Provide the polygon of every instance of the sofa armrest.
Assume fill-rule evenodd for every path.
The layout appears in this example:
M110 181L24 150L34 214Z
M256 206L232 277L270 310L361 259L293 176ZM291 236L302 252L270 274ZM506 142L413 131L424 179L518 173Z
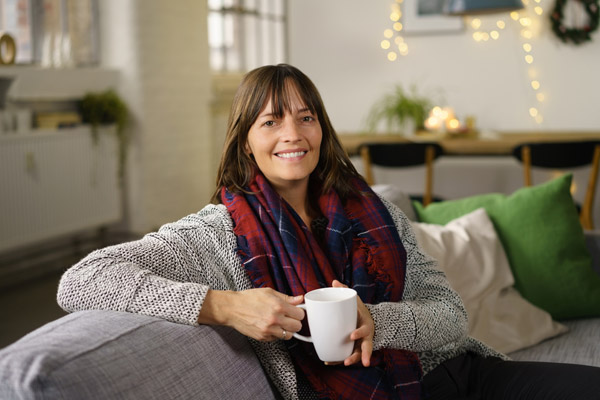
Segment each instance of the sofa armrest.
M587 247L591 255L592 259L592 266L595 271L600 275L600 230L594 230L590 231L585 231L584 233Z
M66 398L104 399L115 398L129 399L208 398L272 399L275 395L246 337L231 329L223 327L181 325L146 316L128 313L105 311L84 311L71 314L45 325L0 351L0 398L25 398L29 399Z

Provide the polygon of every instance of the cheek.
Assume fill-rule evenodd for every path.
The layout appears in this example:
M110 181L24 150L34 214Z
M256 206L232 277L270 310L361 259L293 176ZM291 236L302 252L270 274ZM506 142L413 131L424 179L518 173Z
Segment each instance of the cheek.
M313 138L313 145L320 153L320 150L322 146L323 139L322 134L322 132L318 132Z

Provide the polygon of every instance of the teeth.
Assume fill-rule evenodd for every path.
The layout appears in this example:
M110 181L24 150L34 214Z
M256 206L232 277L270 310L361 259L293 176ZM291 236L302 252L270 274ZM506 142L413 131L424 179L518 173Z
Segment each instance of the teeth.
M307 152L301 151L303 152L298 152L282 153L278 153L277 156L283 158L288 158L299 157L305 154Z

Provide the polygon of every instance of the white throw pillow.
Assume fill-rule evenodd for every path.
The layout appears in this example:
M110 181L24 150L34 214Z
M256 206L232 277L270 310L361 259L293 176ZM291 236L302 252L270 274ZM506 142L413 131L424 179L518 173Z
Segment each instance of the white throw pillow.
M449 282L462 298L469 318L469 334L504 354L534 345L546 339L567 331L567 327L552 320L550 314L525 300L513 287L514 279L503 247L497 236L495 229L485 210L481 208L450 222L446 226L414 222L412 223L418 242L426 253L438 260L440 267L445 273Z
M371 187L373 191L392 203L394 204L402 210L409 220L414 221L418 220L416 213L412 205L412 201L409 195L396 186L389 184L376 184Z

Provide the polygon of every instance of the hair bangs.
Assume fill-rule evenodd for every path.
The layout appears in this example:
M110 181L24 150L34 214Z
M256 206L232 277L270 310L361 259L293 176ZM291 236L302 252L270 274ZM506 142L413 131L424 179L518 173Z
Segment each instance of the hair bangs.
M317 112L318 101L313 94L301 81L298 77L287 74L284 76L275 76L271 84L270 91L270 96L267 96L271 101L273 117L282 118L286 112L291 113L298 110L292 109L296 104L294 100L299 99L302 104L301 109L307 109L316 116ZM265 103L263 107L267 104Z

